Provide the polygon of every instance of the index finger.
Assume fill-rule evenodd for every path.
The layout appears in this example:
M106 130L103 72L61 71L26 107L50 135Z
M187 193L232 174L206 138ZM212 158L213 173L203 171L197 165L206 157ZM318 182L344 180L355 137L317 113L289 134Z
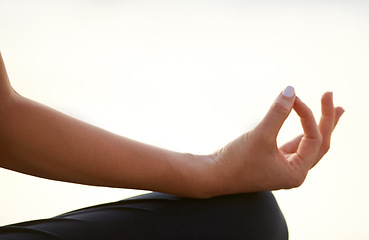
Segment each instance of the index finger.
M299 115L301 123L303 128L304 134L298 147L296 152L303 165L310 169L316 158L319 152L322 140L322 136L321 135L317 124L313 114L309 107L298 98L297 97L295 101L294 108L295 112Z

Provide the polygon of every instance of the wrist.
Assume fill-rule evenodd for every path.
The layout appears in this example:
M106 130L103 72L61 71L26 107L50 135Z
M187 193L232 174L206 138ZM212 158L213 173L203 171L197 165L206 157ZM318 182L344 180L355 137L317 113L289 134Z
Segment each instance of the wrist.
M191 196L189 197L198 198L210 198L221 194L220 180L217 172L216 163L211 155L194 155L190 154L190 161L191 165L188 176L190 188L190 192Z

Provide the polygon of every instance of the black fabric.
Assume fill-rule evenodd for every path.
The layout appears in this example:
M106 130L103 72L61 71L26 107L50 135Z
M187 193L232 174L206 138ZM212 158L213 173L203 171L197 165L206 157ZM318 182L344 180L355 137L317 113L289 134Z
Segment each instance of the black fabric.
M223 196L208 199L189 199L161 193L150 193L130 198L117 202L99 205L70 212L48 219L32 221L0 227L0 240L14 239L21 240L25 239L30 240L56 239L60 240L69 239L106 239L110 240L131 239L224 239L281 240L288 239L287 225L275 199L271 192L258 192Z

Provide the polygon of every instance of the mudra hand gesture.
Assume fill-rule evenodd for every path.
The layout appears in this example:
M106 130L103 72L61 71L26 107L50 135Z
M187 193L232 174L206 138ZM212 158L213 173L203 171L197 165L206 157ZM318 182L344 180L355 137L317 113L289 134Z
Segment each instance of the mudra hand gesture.
M244 134L213 154L208 156L213 163L214 167L214 173L219 180L219 189L221 193L247 192L265 190L287 189L300 186L304 181L309 170L316 165L328 150L330 146L331 135L339 119L344 111L341 107L334 107L333 102L333 94L327 91L321 98L322 114L319 124L317 124L311 110L296 96L293 87L287 87L277 98L264 118L254 129ZM285 120L289 115L293 108L300 118L304 133L279 148L276 141L278 133Z

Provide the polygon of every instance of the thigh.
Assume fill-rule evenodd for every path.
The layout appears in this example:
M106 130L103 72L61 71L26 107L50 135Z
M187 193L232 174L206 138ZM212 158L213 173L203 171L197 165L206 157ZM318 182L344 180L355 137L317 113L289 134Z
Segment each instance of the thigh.
M120 201L81 209L48 219L33 221L0 227L0 239L108 239L112 240L117 239L254 239L266 239L270 240L277 239L288 239L287 225L275 199L271 192L258 192L223 196L208 199L189 199L161 193L149 193Z

